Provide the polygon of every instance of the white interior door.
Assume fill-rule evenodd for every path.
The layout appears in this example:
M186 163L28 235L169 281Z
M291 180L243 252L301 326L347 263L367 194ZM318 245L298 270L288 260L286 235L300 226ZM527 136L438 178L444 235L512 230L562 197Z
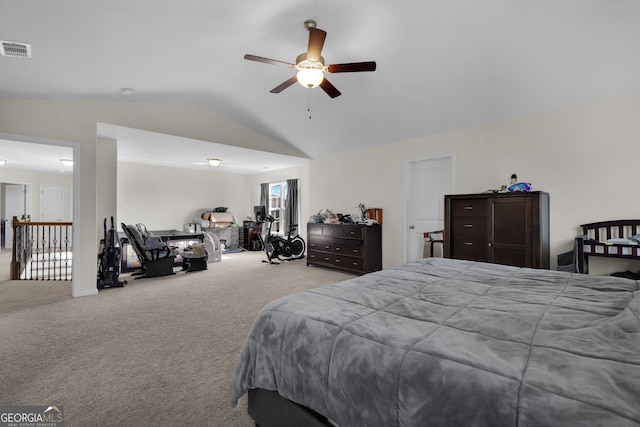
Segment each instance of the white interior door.
M30 185L26 184L7 184L5 187L5 213L7 221L5 231L5 242L6 248L11 248L13 245L13 230L12 221L14 216L21 218L23 214L28 214L31 208L30 197Z
M45 222L61 222L64 214L63 206L64 200L64 186L59 184L41 184L41 199L40 203L41 209L40 221Z
M405 262L410 262L423 258L424 240L424 233L444 229L444 195L453 192L453 164L452 156L438 157L405 162L405 195L407 219L405 231Z

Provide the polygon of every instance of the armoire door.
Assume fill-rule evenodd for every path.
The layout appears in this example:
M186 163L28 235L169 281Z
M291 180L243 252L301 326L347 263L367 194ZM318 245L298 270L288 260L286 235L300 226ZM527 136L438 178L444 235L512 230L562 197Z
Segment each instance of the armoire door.
M511 197L507 198L490 198L490 209L488 221L489 232L488 255L488 261L494 263L524 267L533 267L532 238L533 227L532 210L532 201L530 197Z

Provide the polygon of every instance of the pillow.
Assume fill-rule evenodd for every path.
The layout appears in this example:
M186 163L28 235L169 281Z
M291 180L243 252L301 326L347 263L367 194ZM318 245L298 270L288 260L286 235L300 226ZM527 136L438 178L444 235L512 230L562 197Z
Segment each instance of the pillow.
M202 219L210 221L212 212L208 211L205 211L202 215Z
M218 207L214 209L213 212L222 213L223 213L227 212L228 208L226 207Z

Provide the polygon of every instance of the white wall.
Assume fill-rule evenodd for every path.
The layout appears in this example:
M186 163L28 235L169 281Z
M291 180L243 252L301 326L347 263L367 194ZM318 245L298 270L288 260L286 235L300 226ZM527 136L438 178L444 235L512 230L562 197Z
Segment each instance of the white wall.
M251 194L248 175L224 173L213 171L203 171L126 163L120 162L118 166L117 182L118 202L118 229L121 222L128 224L144 223L149 230L182 230L184 224L192 222L197 210L204 208L228 207L240 223L247 215L252 215Z
M117 182L113 179L116 175L117 171L117 141L112 139L104 138L97 138L96 153L97 158L96 169L97 180L96 187L96 191L98 195L96 212L98 221L103 220L107 217L107 227L110 227L110 217L114 217L115 224L118 224L117 211Z
M555 268L557 254L570 250L581 223L640 217L640 200L637 196L638 159L640 154L640 94L497 123L399 142L375 148L314 160L310 167L310 212L328 208L336 212L352 212L360 201L371 207L383 207L383 264L385 268L401 264L403 255L404 207L402 173L404 160L448 153L456 154L456 193L471 193L482 192L507 184L512 173L517 173L519 181L532 182L534 189L550 193L551 264Z

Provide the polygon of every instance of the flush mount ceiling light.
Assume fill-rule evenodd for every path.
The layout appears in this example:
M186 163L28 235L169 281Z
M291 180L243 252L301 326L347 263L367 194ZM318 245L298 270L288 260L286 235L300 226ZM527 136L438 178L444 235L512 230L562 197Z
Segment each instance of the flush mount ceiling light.
M0 166L4 165L7 161L8 160L2 159L0 159Z
M209 164L210 165L214 167L218 166L221 164L222 160L217 158L208 158L207 161Z
M61 163L65 166L73 166L73 160L69 159L59 159Z
M122 88L121 91L122 95L128 96L126 95L132 95L134 92L135 91L131 88Z

